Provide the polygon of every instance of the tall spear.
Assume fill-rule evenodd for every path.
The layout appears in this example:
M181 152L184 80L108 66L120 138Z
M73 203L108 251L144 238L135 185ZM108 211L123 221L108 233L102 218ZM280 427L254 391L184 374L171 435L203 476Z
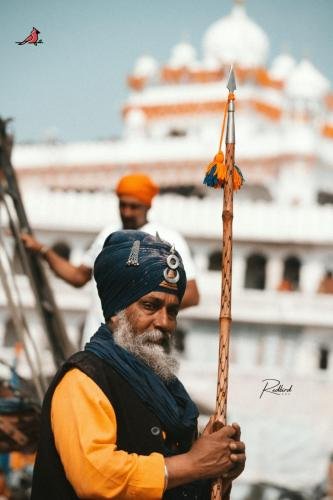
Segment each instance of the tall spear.
M223 211L222 215L223 225L222 258L222 283L221 304L219 320L219 349L218 372L215 419L222 420L223 425L226 425L227 411L228 371L229 365L229 343L231 327L231 299L232 277L232 233L233 211L233 191L239 189L243 183L243 177L238 167L234 164L235 148L235 124L234 120L235 102L234 92L236 88L235 78L233 68L231 68L227 85L229 91L228 98L226 103L218 152L213 161L208 166L204 183L211 187L224 189L223 201ZM212 484L211 500L222 500L222 481L220 477ZM225 160L221 149L224 133L226 119L227 117L226 148L226 156Z

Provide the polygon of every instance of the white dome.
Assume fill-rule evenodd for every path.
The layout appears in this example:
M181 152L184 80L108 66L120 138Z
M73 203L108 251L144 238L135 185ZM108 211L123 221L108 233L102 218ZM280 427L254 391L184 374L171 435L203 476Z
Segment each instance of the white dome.
M149 78L153 78L156 74L158 69L158 65L155 59L150 56L146 55L142 55L144 56L139 57L136 62L134 67L133 74L134 76L138 77Z
M286 83L286 91L287 95L293 98L312 100L316 100L322 98L328 91L330 87L330 82L314 67L312 63L305 59L303 59L294 69L291 74Z
M288 54L281 54L273 60L269 73L274 79L281 80L285 80L290 74L296 66L296 61Z
M182 42L173 47L171 52L171 56L167 64L175 68L186 67L192 66L196 61L196 51L193 46L188 43Z
M212 24L205 33L203 40L203 47L206 57L212 57L224 64L237 64L240 66L248 68L262 66L266 60L269 47L269 41L267 36L263 30L248 17L243 6L239 5L235 5L229 15Z

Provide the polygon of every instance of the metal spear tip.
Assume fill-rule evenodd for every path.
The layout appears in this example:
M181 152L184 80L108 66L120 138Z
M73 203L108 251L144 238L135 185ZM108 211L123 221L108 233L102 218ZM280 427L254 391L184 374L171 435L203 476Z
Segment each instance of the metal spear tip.
M236 88L236 83L234 71L233 66L231 66L228 80L227 87L229 91L230 92L234 92L234 91Z

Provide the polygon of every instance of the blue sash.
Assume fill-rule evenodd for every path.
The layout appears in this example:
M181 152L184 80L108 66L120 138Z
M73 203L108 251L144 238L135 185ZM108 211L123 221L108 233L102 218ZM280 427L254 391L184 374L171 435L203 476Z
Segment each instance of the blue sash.
M197 426L198 409L179 380L176 377L169 382L165 382L145 363L115 343L113 337L112 333L105 324L101 324L99 329L85 346L85 350L93 353L110 364L115 371L124 378L147 407L153 412L163 425L165 430L175 437L176 440L185 441L191 440L195 434Z

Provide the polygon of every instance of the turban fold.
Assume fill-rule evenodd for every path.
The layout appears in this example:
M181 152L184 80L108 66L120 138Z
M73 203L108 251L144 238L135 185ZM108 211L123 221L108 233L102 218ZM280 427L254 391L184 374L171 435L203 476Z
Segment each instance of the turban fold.
M108 319L138 300L143 296L153 291L162 291L176 295L181 303L186 287L186 275L180 255L168 242L162 240L158 237L154 237L142 231L130 230L122 230L110 234L105 241L102 251L97 257L94 264L94 274L105 320Z
M140 173L136 174L130 174L125 176L120 179L116 188L116 193L118 197L123 196L128 196L133 197L137 199L145 205L150 207L153 198L159 191L158 187L147 175Z

